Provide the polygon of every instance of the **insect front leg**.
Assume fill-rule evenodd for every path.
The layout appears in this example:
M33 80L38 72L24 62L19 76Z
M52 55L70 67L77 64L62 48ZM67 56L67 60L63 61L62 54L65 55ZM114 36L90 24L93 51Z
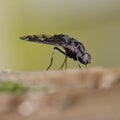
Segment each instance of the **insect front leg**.
M54 55L54 51L57 50L63 54L65 55L65 54L62 50L57 47L54 47L52 51L51 60L50 64L49 65L47 68L48 71L51 66L52 66L53 62Z

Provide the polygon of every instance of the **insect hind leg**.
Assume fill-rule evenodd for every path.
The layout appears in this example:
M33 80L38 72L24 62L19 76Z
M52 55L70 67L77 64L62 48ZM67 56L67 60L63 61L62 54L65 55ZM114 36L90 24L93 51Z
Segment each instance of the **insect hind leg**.
M48 65L47 70L49 70L53 63L54 53L55 50L57 50L63 54L65 55L65 54L62 50L57 47L54 47L52 51L51 60L49 66Z

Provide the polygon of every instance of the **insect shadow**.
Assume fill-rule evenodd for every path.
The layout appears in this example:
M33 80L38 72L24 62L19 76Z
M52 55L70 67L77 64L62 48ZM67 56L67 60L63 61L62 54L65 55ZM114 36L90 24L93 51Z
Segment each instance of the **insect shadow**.
M60 67L61 70L65 65L65 68L67 68L67 59L68 57L71 58L79 63L78 65L81 69L80 63L84 64L87 68L87 64L90 64L91 62L91 55L88 53L87 53L83 44L74 38L72 38L69 36L64 34L60 34L56 35L56 34L52 36L47 36L49 35L40 34L42 35L31 35L20 37L20 39L27 41L41 43L41 44L45 44L54 45L55 47L53 48L50 62L49 67L48 65L47 70L49 70L53 63L54 55L54 51L56 50L60 52L64 55L65 55L65 58L61 66ZM66 51L63 51L59 48L57 47L61 47Z

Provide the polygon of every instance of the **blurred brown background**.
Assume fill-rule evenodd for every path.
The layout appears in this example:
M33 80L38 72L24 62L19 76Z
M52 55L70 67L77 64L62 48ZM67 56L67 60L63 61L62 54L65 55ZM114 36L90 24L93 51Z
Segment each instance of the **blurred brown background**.
M11 0L13 1L5 0L0 0L0 59L0 69L23 70L44 70L48 65L50 61L51 53L53 46L31 43L19 40L20 36L31 34L39 34L43 33L52 35L62 33L67 34L81 41L86 47L87 51L91 53L92 57L92 63L89 67L95 66L112 67L120 67L120 52L119 54L120 48L120 0L90 0L92 1L86 0L28 0ZM54 62L52 69L58 69L62 62L63 62L64 56L56 51ZM78 64L71 59L69 59L68 64L68 68L76 68Z

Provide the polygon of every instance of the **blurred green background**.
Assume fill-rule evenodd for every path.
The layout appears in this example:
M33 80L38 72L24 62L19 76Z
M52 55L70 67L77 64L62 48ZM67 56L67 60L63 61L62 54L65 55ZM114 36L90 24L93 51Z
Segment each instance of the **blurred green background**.
M0 69L6 69L26 71L29 70L45 70L49 64L52 50L53 46L46 45L27 42L25 41L19 40L20 35L21 36L33 34L40 34L42 33L51 35L56 34L63 33L75 38L81 41L85 46L87 50L92 56L92 63L89 67L97 66L110 67L120 67L120 52L119 54L120 48L120 0L10 0L0 0ZM54 63L51 69L58 69L64 60L64 56L58 52L55 53ZM70 58L68 61L68 68L77 68L77 63Z

